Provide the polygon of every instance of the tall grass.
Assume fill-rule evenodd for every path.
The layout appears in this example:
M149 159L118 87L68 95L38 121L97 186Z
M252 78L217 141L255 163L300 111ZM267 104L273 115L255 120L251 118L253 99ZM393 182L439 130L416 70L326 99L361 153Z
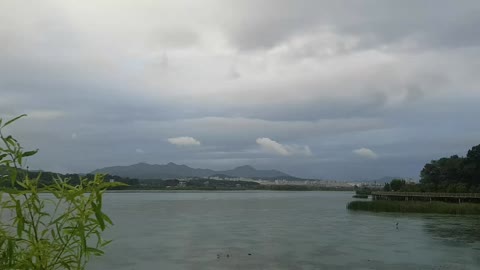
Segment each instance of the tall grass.
M347 209L357 211L387 212L416 213L434 213L443 214L466 215L480 215L480 204L464 203L460 204L440 202L430 202L408 201L394 201L379 200L375 201L353 201L347 204Z

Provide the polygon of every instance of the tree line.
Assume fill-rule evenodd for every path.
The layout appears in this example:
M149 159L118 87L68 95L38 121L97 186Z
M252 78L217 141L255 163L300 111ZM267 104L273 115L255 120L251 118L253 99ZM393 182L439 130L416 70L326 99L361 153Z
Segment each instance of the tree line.
M470 149L465 157L460 157L456 155L441 158L437 160L433 160L424 166L420 174L420 179L419 183L408 182L403 179L395 179L385 185L384 190L389 191L422 192L437 192L460 193L480 193L480 144Z
M47 186L53 184L55 179L63 179L67 180L69 184L76 186L76 185L80 184L81 179L86 180L93 181L96 175L92 174L81 175L79 174L62 174L53 172L41 171L30 171L23 169L17 168L17 174L23 177L27 177L27 175L29 179L38 179L39 184L42 186ZM129 186L137 186L139 185L139 180L126 177L123 177L112 175L107 174L102 177L108 182L112 182L121 183L128 185L128 186L118 186L110 187L110 189L128 189ZM11 185L9 179L11 172L6 166L0 166L0 176L8 176L8 177L0 177L0 187L10 187Z

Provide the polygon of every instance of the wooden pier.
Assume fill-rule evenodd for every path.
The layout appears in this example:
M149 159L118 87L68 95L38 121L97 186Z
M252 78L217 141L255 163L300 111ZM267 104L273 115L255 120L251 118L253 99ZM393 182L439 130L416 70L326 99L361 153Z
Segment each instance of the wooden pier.
M467 202L472 203L480 203L480 193L444 193L410 192L377 192L379 191L371 193L373 200L383 200L422 201L439 201L461 203Z

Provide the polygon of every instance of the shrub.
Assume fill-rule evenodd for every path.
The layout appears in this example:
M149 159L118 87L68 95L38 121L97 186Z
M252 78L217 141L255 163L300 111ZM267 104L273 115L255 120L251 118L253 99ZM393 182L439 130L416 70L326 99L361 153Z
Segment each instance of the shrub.
M52 179L52 184L44 185L39 182L39 177L31 180L22 168L26 157L34 155L37 151L24 151L18 141L11 136L4 136L2 132L8 126L25 115L21 115L3 124L0 118L0 164L6 173L2 177L4 181L8 180L10 186L0 189L0 269L33 269L38 270L65 269L84 269L91 255L99 255L103 254L102 248L110 242L103 239L101 234L112 222L108 216L102 212L102 195L107 188L119 184L115 183L104 183L102 175L96 175L93 180L81 179L79 184L74 186L69 184L69 179L63 179L59 177Z

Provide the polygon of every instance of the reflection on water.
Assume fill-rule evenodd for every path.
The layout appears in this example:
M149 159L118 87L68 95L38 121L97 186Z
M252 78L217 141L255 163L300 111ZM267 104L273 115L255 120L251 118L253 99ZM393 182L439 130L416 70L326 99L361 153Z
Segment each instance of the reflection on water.
M107 194L104 200L105 210L117 224L105 235L115 241L106 249L106 255L94 260L88 270L113 269L123 270L164 269L327 269L476 269L480 269L480 257L479 220L475 217L461 217L431 215L356 212L346 210L346 203L351 200L352 193L347 192L180 192Z
M432 235L432 237L443 240L447 243L453 245L460 245L468 243L476 243L480 242L480 216L431 216L429 217L425 217L425 221L424 228L426 232Z

